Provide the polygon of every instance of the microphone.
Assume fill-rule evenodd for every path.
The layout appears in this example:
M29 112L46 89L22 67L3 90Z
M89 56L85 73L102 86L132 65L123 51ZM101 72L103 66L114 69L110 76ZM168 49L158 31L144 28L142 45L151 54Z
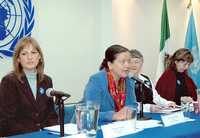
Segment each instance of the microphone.
M130 78L140 83L144 84L144 81L135 76L133 76Z
M134 75L130 77L131 79L136 81L140 83L140 85L141 85L139 89L141 96L141 101L139 102L140 104L140 111L139 118L137 119L142 120L147 120L151 119L151 117L145 116L144 117L144 113L143 108L144 110L143 106L145 99L145 95L143 90L143 86L144 86L150 90L152 91L153 90L149 87L151 86L146 85L144 80L140 79L136 76L135 77Z
M59 91L57 91L52 88L48 88L46 91L46 95L49 97L54 97L52 96L59 97L64 97L69 98L71 95L70 94Z
M55 104L58 105L59 111L59 116L60 132L60 137L63 137L64 135L64 101L65 100L71 96L71 95L68 94L60 91L57 91L52 88L48 88L46 91L46 95L49 97L51 97L55 96L56 98ZM63 100L63 97L67 97L64 99Z
M133 76L130 78L144 85L146 88L151 89L151 87L144 82L146 81L142 81L144 80L137 78L139 77Z

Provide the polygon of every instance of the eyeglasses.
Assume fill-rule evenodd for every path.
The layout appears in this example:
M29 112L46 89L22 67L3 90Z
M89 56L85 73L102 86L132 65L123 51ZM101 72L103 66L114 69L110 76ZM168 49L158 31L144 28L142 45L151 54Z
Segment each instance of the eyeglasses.
M138 58L132 58L130 63L134 64L138 64L143 63L143 60Z

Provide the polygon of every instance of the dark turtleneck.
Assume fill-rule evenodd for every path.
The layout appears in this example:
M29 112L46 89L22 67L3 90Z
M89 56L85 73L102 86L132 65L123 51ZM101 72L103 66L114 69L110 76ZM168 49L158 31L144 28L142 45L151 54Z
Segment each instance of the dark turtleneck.
M183 96L190 96L188 94L187 87L185 83L184 73L182 73L175 71L176 77L176 91L174 100L178 106L179 105L181 104L180 98Z

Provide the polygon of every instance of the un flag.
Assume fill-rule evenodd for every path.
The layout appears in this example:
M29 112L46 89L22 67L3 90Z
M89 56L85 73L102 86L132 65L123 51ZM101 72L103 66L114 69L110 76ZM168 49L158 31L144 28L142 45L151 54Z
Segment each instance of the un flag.
M188 72L191 77L197 86L199 90L200 86L200 61L199 50L197 38L196 31L195 22L193 12L192 10L191 12L188 25L186 36L185 43L185 48L191 49L189 50L192 52L194 59L194 61L191 65Z

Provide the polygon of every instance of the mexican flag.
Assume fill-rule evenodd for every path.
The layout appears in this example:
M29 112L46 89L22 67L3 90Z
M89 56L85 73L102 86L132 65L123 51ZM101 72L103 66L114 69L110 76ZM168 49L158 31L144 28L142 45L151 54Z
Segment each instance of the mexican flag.
M162 11L161 24L161 31L160 44L160 48L158 62L156 76L156 82L157 82L159 78L162 74L165 68L164 61L164 59L166 55L168 52L168 48L167 41L169 40L170 36L170 31L168 17L167 9L167 5L166 0L164 0L163 3Z

